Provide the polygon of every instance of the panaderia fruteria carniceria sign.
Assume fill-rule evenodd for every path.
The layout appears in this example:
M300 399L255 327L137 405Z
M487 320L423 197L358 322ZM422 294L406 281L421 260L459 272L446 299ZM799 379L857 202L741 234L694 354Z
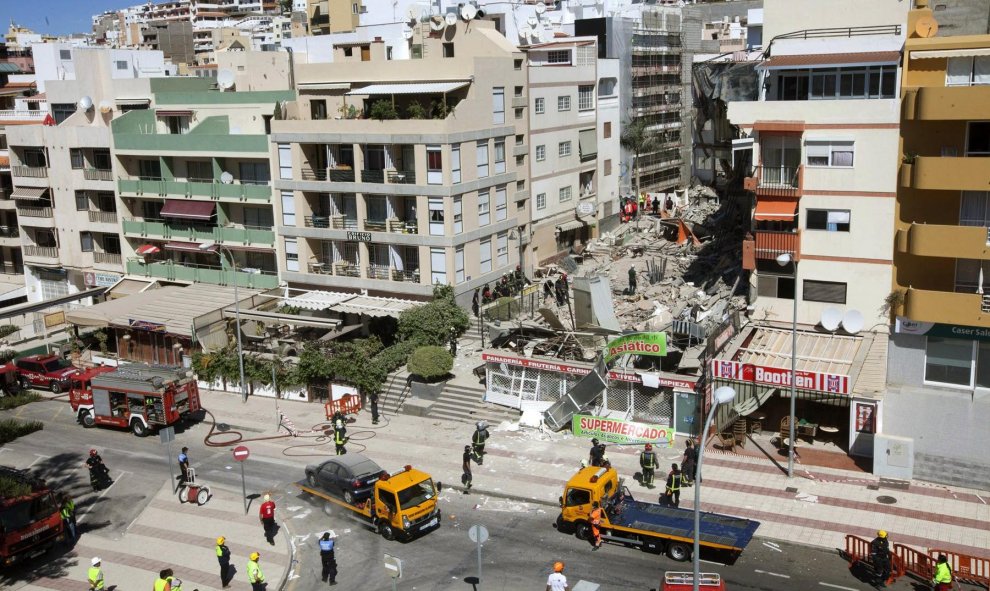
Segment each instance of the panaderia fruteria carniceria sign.
M760 366L733 361L712 359L712 377L717 378L785 387L791 387L791 373L790 369ZM850 380L848 375L798 370L795 374L794 386L798 389L848 395L850 390Z
M666 356L666 334L662 332L650 332L648 333L634 333L622 336L609 342L606 346L604 358L606 362L623 355Z

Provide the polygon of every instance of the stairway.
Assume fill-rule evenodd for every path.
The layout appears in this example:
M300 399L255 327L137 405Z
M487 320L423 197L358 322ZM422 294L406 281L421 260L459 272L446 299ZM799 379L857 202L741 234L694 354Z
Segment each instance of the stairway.
M473 424L478 421L486 421L493 426L505 421L518 421L520 413L516 410L484 402L485 388L479 384L470 386L458 385L448 383L441 394L431 408L427 416L433 418L462 422Z
M403 396L408 398L409 392L404 392L407 383L408 373L404 367L397 372L389 375L385 386L379 396L379 410L380 414L388 416L393 416L401 412L400 402Z

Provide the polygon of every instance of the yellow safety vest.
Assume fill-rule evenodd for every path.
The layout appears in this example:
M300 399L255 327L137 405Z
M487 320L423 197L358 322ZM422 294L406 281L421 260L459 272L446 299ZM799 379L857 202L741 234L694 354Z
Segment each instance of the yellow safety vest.
M93 589L101 590L104 589L104 580L102 571L99 567L93 566L88 570L88 579Z
M671 478L671 484L669 488L672 491L679 491L681 486L681 478L682 478L681 474L673 474Z
M164 591L170 587L169 581L167 579L157 578L154 584L154 591Z
M951 569L947 563L937 563L934 579L933 579L935 583L951 583L952 581Z
M259 564L255 561L249 561L247 566L247 570L248 578L250 583L262 582L265 580Z

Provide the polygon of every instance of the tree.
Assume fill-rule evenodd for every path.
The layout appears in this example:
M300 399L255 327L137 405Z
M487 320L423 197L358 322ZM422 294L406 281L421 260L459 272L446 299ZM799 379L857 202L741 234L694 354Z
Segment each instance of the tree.
M372 103L369 113L369 116L380 121L387 120L393 120L398 119L398 113L393 103L386 99L379 99Z
M423 346L416 349L409 358L408 365L409 373L420 377L427 382L433 382L448 375L453 366L453 357L445 348L437 346Z
M655 151L659 145L658 137L648 130L649 123L644 117L625 122L620 139L621 146L634 153L634 163L637 199L641 192L640 172L639 160L641 155Z
M470 320L464 309L457 305L452 287L448 285L434 285L433 300L423 305L405 310L400 314L398 327L400 340L413 342L423 345L443 346L449 343L452 333L458 337L464 333L470 325Z

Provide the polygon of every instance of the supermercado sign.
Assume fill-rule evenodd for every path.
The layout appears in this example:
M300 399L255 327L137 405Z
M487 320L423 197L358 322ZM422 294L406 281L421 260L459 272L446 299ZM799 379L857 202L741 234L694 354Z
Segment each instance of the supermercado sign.
M556 362L485 353L482 356L482 360L488 363L500 363L560 373L568 373L580 376L586 375L591 372L590 368ZM687 390L694 390L697 381L686 379L682 380L658 376L659 386ZM642 384L642 380L638 374L614 371L609 371L609 379Z
M604 358L607 363L618 356L627 355L666 356L666 333L660 332L652 332L650 333L635 333L622 336L607 343Z
M718 378L773 385L791 387L791 369L767 367L726 360L714 359L712 363L712 377ZM796 372L795 387L799 389L818 391L837 394L849 394L850 386L849 376L841 374L832 374L800 370Z
M661 446L673 446L674 433L671 428L666 426L649 424L585 415L575 415L572 419L572 430L574 435L584 437L594 437L602 441L621 444L640 443L650 443Z

